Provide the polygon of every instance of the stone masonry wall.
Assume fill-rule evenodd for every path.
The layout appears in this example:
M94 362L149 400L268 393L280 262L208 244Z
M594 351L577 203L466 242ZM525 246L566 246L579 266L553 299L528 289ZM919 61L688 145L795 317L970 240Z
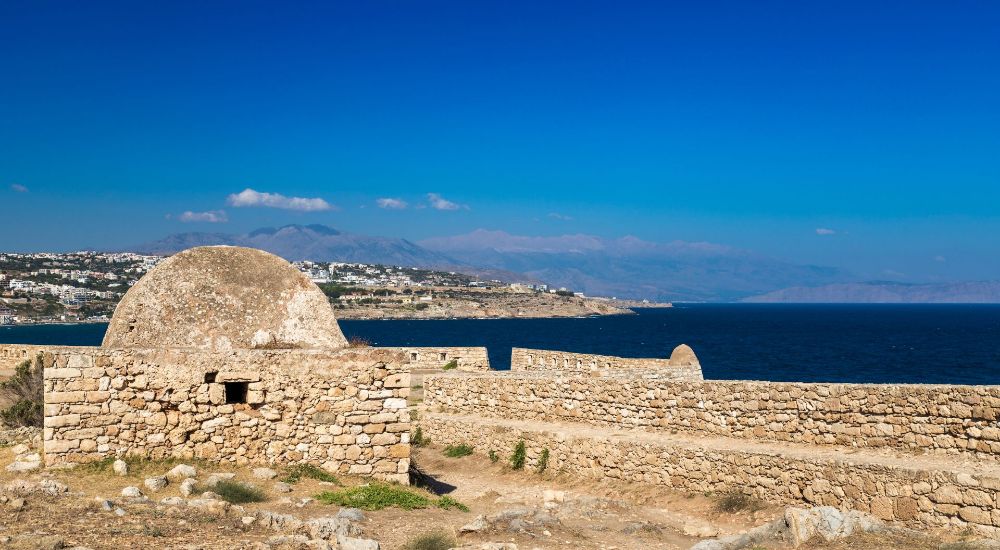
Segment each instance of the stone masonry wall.
M458 364L457 370L470 372L487 371L491 369L486 347L395 347L385 349L402 350L412 369L429 369L438 370L454 359Z
M63 351L70 351L76 349L93 349L91 348L77 348L66 346L51 346L8 344L0 344L0 380L4 379L12 375L16 367L25 360L34 359L37 355L56 350Z
M405 359L400 352L374 348L356 348L333 351L275 350L240 350L229 352L201 352L177 350L113 350L92 348L54 356L45 369L44 454L46 465L95 461L109 456L138 455L149 457L195 457L221 462L275 464L311 462L332 471L408 483L410 418L406 403L410 382ZM244 393L245 403L226 403Z
M430 376L424 380L426 405L433 410L505 418L571 422L610 427L724 436L757 440L877 448L892 448L923 452L962 453L993 458L1000 456L1000 427L996 421L1000 412L1000 386L815 384L732 381L683 381L623 376L586 377L512 372L503 373Z
M719 450L690 445L662 443L638 436L624 437L595 430L588 436L561 430L559 426L536 429L526 423L492 423L486 419L429 414L422 416L419 422L424 432L438 445L473 445L477 454L493 451L506 462L519 441L525 441L527 453L526 469L535 469L543 449L549 449L548 470L570 472L576 475L662 486L690 492L750 492L759 498L776 503L808 503L865 511L882 519L919 523L926 526L973 530L992 536L1000 535L1000 476L995 469L921 469L906 460L881 463L856 460L849 455L847 460L835 460L821 454L758 452L751 447Z
M687 380L703 380L702 372L699 365L671 365L669 359L647 358L630 358L557 351L517 348L512 348L511 371L589 373L594 371L619 370L655 371L664 376Z

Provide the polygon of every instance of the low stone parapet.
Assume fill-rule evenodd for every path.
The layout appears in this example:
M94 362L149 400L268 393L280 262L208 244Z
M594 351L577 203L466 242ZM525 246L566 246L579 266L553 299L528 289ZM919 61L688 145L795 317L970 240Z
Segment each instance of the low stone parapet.
M455 362L457 370L467 372L485 372L491 370L487 349L483 347L392 347L380 349L391 349L403 352L409 364L411 369L432 370L440 370L453 361Z
M589 376L560 373L505 372L485 374L470 373L463 376L433 375L424 381L426 406L446 412L502 418L581 423L612 428L639 428L651 431L725 436L742 439L904 450L915 453L962 454L993 459L1000 457L1000 386L829 384L734 381L688 381L629 375L629 371L617 375Z
M640 372L645 371L656 372L661 377L688 380L703 380L701 366L693 356L687 361L671 361L671 359L649 358L632 358L537 349L513 348L511 356L511 371L590 374L620 370Z
M493 452L506 462L520 440L526 442L526 469L535 468L544 450L548 450L547 469L588 477L651 484L689 492L748 492L766 501L778 503L807 503L866 511L880 518L935 527L968 528L993 536L1000 534L1000 467L992 463L975 463L847 448L816 448L808 445L755 443L721 437L696 437L527 421L432 413L422 415L419 422L424 434L439 445L471 445L477 454Z

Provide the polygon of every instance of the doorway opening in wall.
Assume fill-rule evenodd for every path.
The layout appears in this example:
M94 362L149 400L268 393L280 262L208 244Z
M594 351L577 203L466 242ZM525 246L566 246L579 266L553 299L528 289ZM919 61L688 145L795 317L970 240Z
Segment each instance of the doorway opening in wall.
M247 403L248 382L225 382L225 403L230 404Z

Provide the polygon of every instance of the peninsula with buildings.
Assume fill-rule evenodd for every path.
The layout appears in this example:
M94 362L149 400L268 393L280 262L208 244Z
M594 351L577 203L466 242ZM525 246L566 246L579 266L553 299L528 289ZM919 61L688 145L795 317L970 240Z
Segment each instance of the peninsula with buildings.
M566 288L552 288L542 283L505 282L499 279L486 279L457 272L361 263L296 261L293 265L324 291L341 319L411 319L577 317L599 315L630 314L633 307L664 307L670 305L630 300L589 297ZM119 300L143 275L163 260L165 256L128 253L109 253L82 251L69 253L0 253L0 325L48 323L107 322Z

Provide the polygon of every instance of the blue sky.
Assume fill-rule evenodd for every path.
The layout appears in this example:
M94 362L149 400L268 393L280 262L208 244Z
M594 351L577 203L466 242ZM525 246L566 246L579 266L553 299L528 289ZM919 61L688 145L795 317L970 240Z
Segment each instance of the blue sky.
M228 2L54 2L13 0L0 3L0 250L26 250L121 246L184 231L239 232L266 225L321 222L348 231L421 239L487 228L532 235L575 233L723 243L793 261L845 267L868 279L945 280L1000 278L1000 5L995 2L306 2L284 3ZM403 200L407 208L381 208L377 199Z

